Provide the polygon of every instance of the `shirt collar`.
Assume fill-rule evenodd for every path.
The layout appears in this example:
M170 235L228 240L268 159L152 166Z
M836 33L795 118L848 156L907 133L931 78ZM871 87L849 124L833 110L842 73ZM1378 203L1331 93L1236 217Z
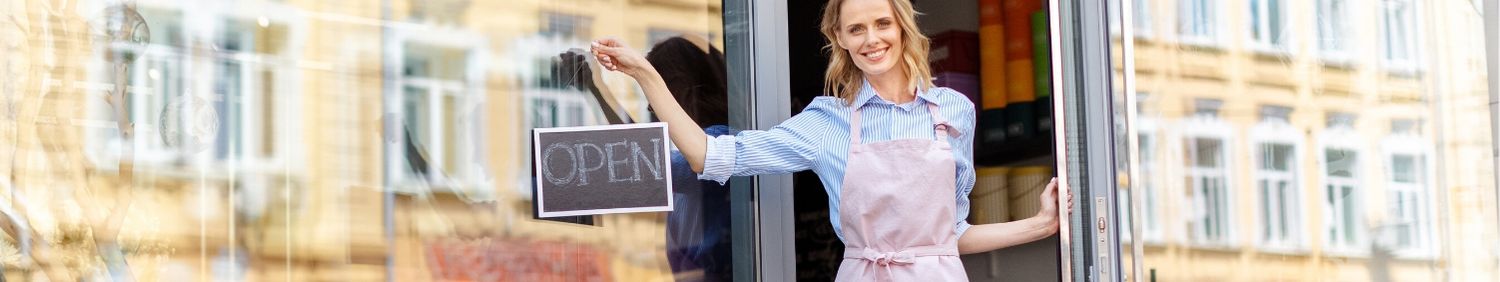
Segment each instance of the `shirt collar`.
M862 85L856 97L851 106L856 109L861 107L878 97L877 93L871 84L866 80L862 79ZM916 101L921 102L929 102L935 105L942 106L935 100L931 99L930 88L925 91L920 91L916 98Z

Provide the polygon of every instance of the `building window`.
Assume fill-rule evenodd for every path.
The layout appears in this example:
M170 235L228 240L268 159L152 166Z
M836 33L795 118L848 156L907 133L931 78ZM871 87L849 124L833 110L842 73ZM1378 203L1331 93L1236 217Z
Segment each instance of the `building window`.
M1193 237L1195 242L1211 244L1223 244L1228 242L1230 223L1228 191L1227 186L1226 148L1224 139L1213 137L1192 137L1187 140L1188 168L1190 193L1194 202L1195 211L1192 226Z
M1183 138L1186 178L1186 194L1192 205L1188 229L1192 243L1207 246L1224 246L1232 242L1233 226L1231 222L1232 204L1229 183L1229 142L1232 138L1231 126L1218 117L1223 101L1212 99L1199 99L1194 101L1194 115L1186 120L1182 126L1186 131Z
M1218 24L1217 5L1217 1L1213 0L1184 0L1179 3L1180 7L1179 33L1184 43L1204 45L1217 44L1217 28Z
M1285 51L1289 49L1287 27L1287 22L1285 0L1250 0L1250 19L1249 26L1253 47L1259 49L1267 51Z
M1132 25L1134 29L1135 36L1140 37L1150 37L1152 34L1152 25L1150 9L1151 5L1151 0L1138 0L1132 2L1133 21Z
M480 185L482 136L478 119L482 116L482 99L472 86L472 78L467 74L471 49L423 44L418 42L405 42L403 49L401 76L399 80L401 95L402 130L398 133L402 141L395 157L401 160L397 164L405 173L395 173L398 183L411 186L430 187L456 192L465 192L467 196L487 197L486 189L468 189Z
M297 90L291 85L295 74L279 71L290 69L288 54L278 53L296 32L263 32L267 28L292 28L282 19L257 23L255 19L230 15L216 19L215 30L198 39L164 38L143 45L115 42L106 45L110 53L134 55L136 59L126 68L124 76L133 87L125 97L124 107L135 127L133 139L126 143L115 129L104 132L89 132L87 139L100 141L91 150L98 150L97 161L117 161L120 146L135 145L139 150L132 156L138 165L179 165L234 162L249 165L279 162L287 149L278 141L286 133L275 114L279 105L286 105L278 97ZM140 11L159 19L153 26L170 35L184 27L181 14L146 7ZM196 39L201 45L215 47L211 55L195 56L171 43ZM101 100L94 114L113 117L115 111ZM188 91L200 84L209 86L209 91ZM206 66L192 72L184 69L190 66ZM245 167L250 165L234 166L213 165L208 167ZM114 74L106 74L107 81L113 81Z
M655 45L673 37L686 36L696 36L709 42L712 42L715 38L715 34L706 32L693 32L677 30L666 28L659 28L654 27L648 28L647 35L647 46L654 47Z
M1357 169L1358 153L1353 148L1343 147L1326 147L1324 151L1325 176L1326 182L1324 189L1327 233L1326 237L1330 247L1338 249L1351 249L1357 247L1360 221L1362 217L1359 213L1359 176Z
M1161 240L1161 226L1158 214L1158 198L1156 184L1152 179L1158 171L1156 159L1156 141L1152 134L1143 132L1139 134L1140 173L1141 177L1137 182L1141 197L1141 210L1140 214L1143 240L1150 242Z
M1346 60L1351 45L1350 20L1347 4L1347 0L1319 0L1316 12L1318 33L1318 46L1321 53L1329 60Z
M1423 255L1428 245L1429 207L1428 192L1428 148L1432 146L1420 137L1418 127L1419 122L1411 119L1396 119L1391 122L1392 135L1384 140L1384 146L1389 158L1388 174L1387 212L1390 222L1383 224L1384 243L1404 255Z
M1389 223L1390 231L1393 236L1391 245L1397 249L1404 250L1419 249L1425 247L1425 233L1426 219L1425 212L1427 204L1425 194L1425 157L1417 154L1403 153L1391 154L1390 174L1391 172L1389 199L1391 214L1394 222Z
M1299 215L1296 198L1298 192L1295 171L1296 148L1294 144L1279 142L1265 142L1257 146L1259 167L1257 171L1257 194L1259 198L1261 242L1271 246L1289 246L1295 243Z
M1255 166L1255 189L1258 223L1257 234L1259 245L1275 249L1291 249L1301 246L1301 205L1298 169L1301 134L1288 122L1292 107L1267 105L1260 108L1261 122L1252 128L1251 135L1256 145L1252 149Z
M520 39L513 46L512 60L520 62L530 62L531 66L521 68L522 93L524 126L521 132L529 133L536 128L544 128L591 125L597 125L606 123L601 107L591 93L580 90L576 87L570 86L568 77L553 77L570 75L576 72L553 73L557 65L558 50L567 50L576 46L568 40L541 35ZM522 177L515 182L514 191L523 198L532 197L530 178ZM525 156L532 156L532 144L530 138L525 138L518 155ZM516 160L524 173L533 170L531 157Z
M219 136L217 132L205 130L186 130L194 125L207 125L203 128L218 128L217 112L208 98L196 95L188 95L183 89L189 76L183 72L182 67L186 58L174 48L160 45L147 45L134 52L141 55L127 71L132 85L141 87L147 95L127 95L126 107L130 112L130 119L140 124L154 127L152 132L157 132L159 136L142 135L142 131L137 131L134 140L141 152L136 152L138 162L149 162L156 158L139 156L155 156L165 161L176 161L184 155L200 152ZM115 131L108 143L112 146L127 145ZM115 113L104 104L100 113L107 116ZM109 152L119 152L112 148Z
M1324 181L1323 186L1325 224L1326 232L1324 237L1327 243L1327 248L1336 252L1360 252L1359 245L1362 241L1363 226L1363 215L1361 211L1361 183L1359 169L1360 155L1357 134L1353 131L1356 116L1346 113L1330 113L1326 121L1327 126L1322 136L1322 160Z
M1402 0L1384 0L1383 5L1383 19L1381 29L1382 34L1381 39L1382 56L1388 66L1400 70L1406 70L1415 67L1415 50L1417 45L1415 31L1415 4L1410 1Z
M188 111L177 116L190 118L195 115L200 118L210 116L217 117L217 136L204 151L208 151L215 161L276 161L284 148L280 148L278 140L281 128L287 127L276 122L282 119L274 115L278 105L284 105L277 98L285 91L291 91L287 85L293 75L279 70L291 69L283 55L271 53L288 39L276 33L260 31L271 26L284 26L284 23L268 21L259 22L255 19L232 17L224 21L215 44L222 53L211 57L213 67L210 71L214 77L212 84L214 96L180 97L187 107L171 109ZM205 123L185 119L178 124L183 132L204 131ZM214 114L192 112L191 103L184 99L204 99ZM184 139L178 144L187 144L190 150L194 140ZM191 134L186 134L181 138L191 138Z
M592 19L588 17L582 16L559 13L545 13L543 17L543 21L540 32L544 36L563 38L586 39L592 38L591 29Z
M254 84L260 75L265 74L263 70L256 68L254 63L241 60L242 56L224 56L214 58L215 71L214 90L219 96L213 104L218 114L220 129L213 147L213 156L218 160L240 159L244 153L244 136L255 136L247 132L253 127L249 124L257 116L248 113L254 101L253 97L262 95ZM250 28L238 22L226 22L222 35L217 43L223 51L239 54L252 53L257 40Z

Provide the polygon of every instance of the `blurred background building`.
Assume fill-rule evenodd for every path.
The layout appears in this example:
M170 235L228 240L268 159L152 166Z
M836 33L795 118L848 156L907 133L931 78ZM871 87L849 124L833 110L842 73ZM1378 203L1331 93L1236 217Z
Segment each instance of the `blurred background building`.
M602 37L616 37L643 53L660 40L680 35L701 36L725 52L726 28L726 4L711 0L442 0L330 1L22 0L0 2L0 237L0 274L7 280L106 280L130 277L146 281L232 280L309 281L662 281L703 279L702 271L674 271L668 256L666 214L597 215L586 225L534 218L530 150L531 128L607 124L592 94L567 85L574 72L559 65L558 55ZM1115 112L1129 119L1120 218L1136 231L1121 236L1130 281L1279 280L1398 281L1500 281L1500 245L1483 30L1480 0L1136 0L1113 24L1116 80L1133 76L1134 93L1123 93ZM914 0L928 33L981 30L976 0ZM648 120L646 103L630 78L606 72L603 86L635 121ZM807 24L788 24L794 46L818 46L821 38ZM822 67L812 49L792 53L794 74ZM960 48L944 45L957 65L981 65ZM803 10L783 14L788 23L810 23L819 13ZM994 165L1014 151L991 149L975 161ZM1028 159L1051 160L1050 153L1020 152ZM783 229L817 235L819 225ZM1051 148L1047 132L1030 145ZM826 224L816 213L796 220ZM762 260L796 260L796 253ZM806 98L817 93L771 93ZM991 279L1022 277L998 272Z
M1134 187L1139 209L1129 219L1140 226L1135 239L1144 243L1141 276L1171 281L1227 280L1232 281L1299 280L1377 281L1491 281L1500 276L1496 268L1497 238L1494 228L1481 228L1496 221L1495 205L1484 202L1495 198L1483 36L1483 19L1477 1L1337 0L1297 1L1276 0L1188 1L1134 0L1127 27L1133 28L1134 57L1124 54L1117 25L1113 65L1121 72L1124 58L1134 58L1134 162L1138 170Z
M3 143L0 153L8 233L0 253L6 279L33 277L105 279L130 275L143 280L380 280L391 274L398 281L447 280L671 280L664 252L664 218L656 214L600 216L599 227L534 220L531 213L528 138L531 128L603 124L597 105L583 92L563 87L549 74L557 54L603 36L615 36L639 50L679 33L701 35L722 46L721 7L716 1L678 0L544 1L10 1L0 5L5 63ZM604 74L634 119L644 120L645 104L629 80L616 74ZM398 192L386 199L381 186Z

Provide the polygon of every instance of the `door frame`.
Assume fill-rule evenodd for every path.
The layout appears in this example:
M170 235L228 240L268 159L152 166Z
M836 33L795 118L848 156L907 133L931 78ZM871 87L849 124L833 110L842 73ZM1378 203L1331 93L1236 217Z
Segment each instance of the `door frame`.
M724 0L723 8L729 97L729 123L732 128L751 130L764 130L772 128L791 116L790 90L786 1ZM734 177L730 178L734 276L736 281L794 281L796 272L795 263L792 176L787 173L747 177Z

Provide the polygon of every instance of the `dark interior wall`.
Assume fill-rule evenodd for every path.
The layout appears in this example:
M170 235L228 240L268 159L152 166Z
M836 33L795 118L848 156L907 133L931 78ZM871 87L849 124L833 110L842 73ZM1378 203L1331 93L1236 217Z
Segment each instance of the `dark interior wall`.
M807 171L794 174L795 244L797 275L798 281L832 281L842 259L844 246L837 238L829 220L828 197L816 174ZM788 37L790 90L791 114L799 113L815 98L822 95L823 83L828 57L823 48L827 43L818 27L826 0L788 1Z

